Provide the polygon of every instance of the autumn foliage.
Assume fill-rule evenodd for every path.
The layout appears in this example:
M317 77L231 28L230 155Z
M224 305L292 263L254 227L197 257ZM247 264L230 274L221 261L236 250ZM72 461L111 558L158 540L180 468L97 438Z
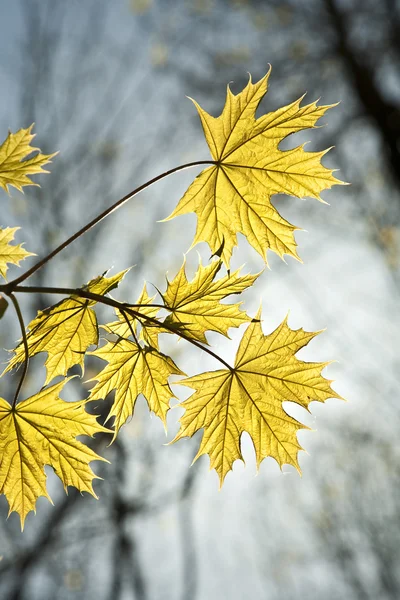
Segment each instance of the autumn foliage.
M0 399L0 492L6 495L11 510L20 514L21 527L40 496L48 496L44 466L49 464L64 484L93 494L91 462L102 458L76 437L105 431L115 438L123 425L133 413L138 396L142 393L150 409L166 425L166 416L174 397L169 376L180 376L178 383L195 390L180 406L185 409L175 441L203 430L198 456L208 454L222 484L234 461L242 458L240 440L243 431L251 435L258 464L269 455L281 466L288 463L299 470L297 431L305 427L283 409L283 401L291 401L307 409L312 401L324 402L329 397L341 398L321 374L327 363L302 362L295 355L319 333L291 329L286 319L271 334L263 334L261 311L252 317L243 310L241 303L225 299L248 290L259 276L230 270L230 260L240 232L266 262L268 250L298 259L294 231L298 228L282 217L270 200L274 194L282 193L301 198L308 196L320 200L320 192L341 182L320 162L325 152L309 152L302 146L283 151L278 146L290 134L313 127L331 106L318 106L316 102L301 107L302 98L289 105L255 118L256 109L267 90L269 73L254 85L250 79L245 89L235 96L228 87L225 106L219 118L212 117L195 102L212 158L176 167L134 190L19 277L1 285L0 319L11 300L21 327L21 339L4 370L4 374L17 367L15 399ZM192 246L206 241L213 255L209 265L200 264L191 282L186 276L185 263L160 294L150 297L145 286L137 301L117 302L108 293L120 284L128 270L111 276L103 274L79 289L27 287L21 284L88 229L154 181L187 167L206 164L167 220L192 211L197 214L197 229ZM9 134L0 148L0 186L4 189L35 185L29 176L44 172L43 168L55 155L44 155L32 145L31 127ZM223 368L186 377L175 361L161 350L158 337L162 333L168 333L210 354ZM70 403L59 398L71 368L79 364L83 378L85 358L88 353L105 361L86 400ZM234 367L210 349L207 337L209 330L226 336L230 328L249 323L238 348ZM46 379L43 389L28 399L19 401L29 357L45 352ZM17 228L0 229L0 276L6 279L8 265L16 265L33 254L12 241ZM63 295L62 301L39 312L26 327L16 295L43 292ZM105 399L115 389L115 397L105 426L85 410L86 402ZM99 303L115 308L116 320L99 326L95 309Z

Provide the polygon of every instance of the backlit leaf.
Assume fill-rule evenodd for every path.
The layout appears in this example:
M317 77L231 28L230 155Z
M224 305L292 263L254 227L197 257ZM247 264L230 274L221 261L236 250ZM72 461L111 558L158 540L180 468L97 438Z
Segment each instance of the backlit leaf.
M17 245L9 243L14 239L14 234L20 227L16 227L12 228L8 227L4 229L0 229L0 273L1 277L6 278L7 268L8 270L7 264L20 265L18 263L29 256L34 256L34 254L25 250L21 244Z
M166 415L169 409L169 400L175 397L168 384L169 375L184 375L171 358L148 346L143 347L128 339L120 339L116 343L108 342L102 347L91 353L108 363L104 368L93 380L97 381L89 396L89 400L105 399L108 394L115 389L115 399L108 418L115 417L115 437L121 427L133 413L138 394L143 394L150 408L163 422L166 427Z
M47 155L41 154L38 148L31 146L31 142L35 135L31 133L33 125L28 128L22 129L15 133L10 132L5 140L0 147L0 187L9 192L9 186L13 186L22 192L23 186L34 185L38 185L30 179L29 175L41 173L48 173L42 166L48 164L57 153ZM26 157L37 151L37 153L31 158Z
M71 366L80 365L83 375L85 354L89 346L98 344L98 327L96 314L92 307L96 301L83 299L76 296L71 296L37 314L36 318L29 324L27 338L30 358L41 352L47 352L48 355L45 364L47 371L45 386L55 377L59 375L66 375ZM85 286L85 290L102 295L115 288L125 275L125 270L109 278L101 276L94 279ZM4 372L8 372L18 364L25 361L24 344L20 343L14 351L15 353Z
M244 311L240 310L241 303L231 304L222 304L220 301L230 295L241 293L255 282L259 275L239 275L240 269L219 279L215 278L222 265L222 261L215 261L204 267L201 263L192 281L188 282L185 271L184 263L176 276L168 285L167 289L163 296L165 305L171 312L165 321L165 325L172 326L180 326L187 337L206 343L205 331L211 330L226 335L230 327L237 327L251 320Z
M29 511L35 511L36 501L41 495L51 500L46 488L46 475L43 466L50 465L61 480L66 490L68 486L74 486L81 492L85 491L96 497L91 484L96 477L89 465L92 460L105 460L76 438L81 435L92 436L97 432L110 432L98 423L96 416L85 412L85 401L66 402L59 398L59 394L66 381L62 381L17 404L14 410L6 400L0 398L0 493L4 494L8 500L10 513L15 511L20 515L22 529Z
M320 192L342 182L333 177L332 170L321 165L321 159L326 152L306 152L303 145L283 152L278 145L290 134L313 127L331 106L317 106L316 102L300 107L302 98L284 107L255 119L255 113L266 92L269 73L254 85L250 79L243 91L235 96L228 87L225 108L217 119L208 114L194 101L200 117L206 139L215 164L203 170L188 189L168 219L187 213L196 212L198 219L196 235L192 246L202 241L207 242L214 254L222 247L222 259L228 267L233 249L237 244L237 233L241 233L265 260L268 248L281 257L287 254L297 258L296 243L293 232L298 228L284 219L271 202L271 195L282 193L301 198L307 196L321 200Z
M313 363L300 361L294 355L320 332L310 333L301 330L291 330L286 320L270 335L263 335L260 322L253 322L248 326L239 347L234 368L203 373L178 382L197 391L180 405L186 410L180 421L181 427L174 441L187 436L191 437L200 429L204 430L197 458L203 454L210 454L210 467L217 471L222 486L226 474L232 469L233 462L238 459L243 460L240 448L240 437L243 432L248 432L252 439L256 454L257 465L269 455L281 465L290 464L300 471L297 456L301 447L297 439L297 431L306 427L287 413L281 404L285 401L295 402L305 408L314 400L322 402L331 397L341 398L330 386L331 381L325 379L320 373L328 363Z

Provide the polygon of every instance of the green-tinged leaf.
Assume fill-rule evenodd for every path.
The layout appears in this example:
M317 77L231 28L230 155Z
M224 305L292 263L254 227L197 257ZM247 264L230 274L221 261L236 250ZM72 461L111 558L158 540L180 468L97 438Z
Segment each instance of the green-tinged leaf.
M100 295L104 295L109 292L118 287L119 284L125 276L129 271L129 268L108 277L104 276L108 273L107 271L101 275L93 279L87 284L82 288L88 291ZM88 301L92 304L96 304L96 301Z
M30 256L36 255L25 250L21 244L17 245L9 243L14 239L15 232L21 228L17 227L12 228L8 227L4 229L0 229L0 277L6 278L7 271L8 267L7 264L19 265L19 262Z
M33 125L28 128L22 129L15 133L10 132L5 140L0 147L0 187L9 192L9 186L13 186L21 191L24 186L33 185L37 186L38 184L32 181L29 176L41 173L48 173L42 166L48 164L57 153L46 155L42 154L39 149L30 145L35 135L31 133ZM26 158L34 152L38 152L32 158Z

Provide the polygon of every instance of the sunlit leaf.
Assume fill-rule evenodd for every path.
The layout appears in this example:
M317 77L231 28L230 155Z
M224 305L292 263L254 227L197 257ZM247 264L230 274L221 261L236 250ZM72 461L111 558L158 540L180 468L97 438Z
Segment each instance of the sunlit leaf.
M9 264L19 265L19 262L30 256L34 256L34 254L25 250L21 244L17 245L9 243L14 239L14 234L20 227L16 227L12 228L8 227L4 229L0 229L0 277L6 278L7 269Z
M341 398L330 386L331 381L325 379L320 373L328 363L316 363L304 362L296 358L295 354L319 333L306 332L302 329L292 330L285 321L270 335L263 334L260 322L253 322L248 326L238 349L234 368L203 373L178 382L197 391L180 405L187 410L180 420L181 426L175 440L190 436L203 428L203 435L196 459L203 454L210 454L210 467L217 471L222 486L226 474L232 469L233 462L238 459L243 460L240 447L241 434L246 431L251 436L256 454L257 465L268 456L274 458L280 466L287 463L299 470L298 451L302 449L297 439L297 431L306 427L287 413L282 406L283 401L291 401L305 408L314 400L322 402L331 397Z
M66 375L71 366L80 365L83 375L85 353L91 345L98 345L98 327L96 314L92 307L97 302L75 296L71 296L37 314L36 318L28 326L27 340L30 358L41 352L46 352L48 356L45 362L47 373L45 386L57 375ZM117 286L127 271L123 271L109 278L102 276L98 277L87 284L84 289L102 296ZM14 351L15 353L4 372L8 372L18 364L25 360L24 344L21 342Z
M35 511L36 501L41 495L51 500L46 488L46 475L43 466L50 465L61 480L66 490L68 486L74 486L81 492L85 491L96 497L91 484L96 477L89 465L92 460L105 460L76 438L81 435L92 436L99 432L110 432L99 424L95 415L88 414L85 409L86 401L66 402L59 398L59 394L66 381L62 381L17 404L14 410L6 400L0 398L0 492L6 496L9 504L9 512L16 512L20 515L22 529L28 512Z
M15 133L10 132L5 140L0 147L0 187L9 192L9 186L13 186L21 191L24 186L33 185L39 185L30 179L29 175L33 175L41 173L48 173L42 166L48 164L57 153L46 155L41 153L39 149L30 145L35 135L31 133L33 125L28 128L22 129ZM33 157L28 158L33 152L37 152Z
M148 404L150 410L158 416L166 427L166 415L169 409L169 401L175 397L168 384L168 378L172 375L184 375L171 358L148 346L143 347L128 339L120 339L117 343L108 342L102 347L91 353L108 363L104 368L93 380L97 381L89 396L90 400L105 399L110 392L115 390L115 398L108 418L115 417L115 436L126 421L133 413L138 394L143 394Z
M205 336L205 331L214 331L227 335L229 327L237 327L251 320L244 311L240 310L241 303L231 304L224 304L220 301L230 295L241 293L254 283L259 275L240 275L240 269L219 279L215 278L222 265L222 261L215 261L204 267L201 263L192 281L188 282L185 271L184 263L176 276L168 285L167 289L163 296L165 305L171 312L165 321L165 325L170 326L180 325L186 336L204 343L208 343Z
M168 219L187 213L195 212L198 218L196 235L192 246L203 241L208 243L214 255L223 245L222 259L228 267L233 249L237 244L237 234L241 232L265 260L268 248L283 258L285 253L298 259L294 232L298 228L284 219L271 202L271 195L282 193L302 198L308 196L321 200L320 192L342 182L334 178L332 170L321 165L321 159L326 152L306 152L303 145L282 152L278 146L288 135L314 126L331 106L317 106L316 102L300 107L302 98L271 113L255 118L256 109L267 91L269 73L254 85L250 79L243 91L235 96L228 87L225 107L221 115L216 118L208 114L195 102L214 164L202 171L188 189Z

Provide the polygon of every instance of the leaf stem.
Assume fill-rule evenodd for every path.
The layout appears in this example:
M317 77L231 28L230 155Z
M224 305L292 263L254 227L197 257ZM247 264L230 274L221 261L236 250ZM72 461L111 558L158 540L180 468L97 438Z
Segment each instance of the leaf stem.
M233 372L234 368L230 366L227 362L218 355L211 350L206 346L195 340L187 336L183 333L154 318L136 311L131 311L136 314L137 319L143 318L148 321L163 328L168 330L172 333L177 335L188 342L204 351L217 360L223 364L229 371ZM126 307L124 310L129 313Z
M106 217L139 193L162 179L174 173L193 167L203 165L215 164L215 161L207 160L209 161L196 161L180 165L160 174L144 183L127 194L101 213L62 243L46 256L41 259L28 270L17 278L8 283L8 288L11 292L16 286L24 281L50 261L54 257Z
M16 312L18 319L20 325L24 348L25 354L25 359L22 372L21 377L16 390L12 405L12 409L14 410L18 400L19 395L27 373L29 361L29 352L27 339L24 320L17 298L15 297L13 293L9 293L8 295L12 302Z
M155 318L151 317L131 308L132 305L120 302L109 297L104 296L79 288L44 287L38 286L18 286L14 287L14 292L31 293L70 295L76 296L94 301L114 308L135 318L143 319L165 329L178 336L204 351L224 365L224 366L231 371L235 370L231 366L218 355L201 343L187 336L183 333L171 327ZM6 287L0 285L0 291ZM161 308L168 308L163 306L160 305ZM142 306L148 307L148 304Z
M125 311L126 310L121 310L121 314L122 314L130 330L132 336L134 340L138 347L140 347L139 342L133 328L132 324L129 320Z

